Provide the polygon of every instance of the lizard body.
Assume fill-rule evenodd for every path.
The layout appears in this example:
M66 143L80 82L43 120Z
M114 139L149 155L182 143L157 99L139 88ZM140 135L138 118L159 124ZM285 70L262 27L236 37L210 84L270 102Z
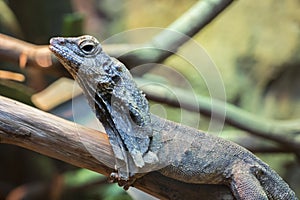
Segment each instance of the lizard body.
M236 199L287 199L292 200L297 199L295 194L276 172L250 152L242 147L229 141L213 136L192 128L177 124L150 114L148 103L143 93L138 89L129 72L123 64L104 53L98 41L93 36L80 36L82 37L65 38L59 37L50 39L50 49L78 82L82 88L94 112L105 128L114 152L120 180L127 180L136 174L157 170L164 175L184 182L202 184L225 184L229 186Z
M295 194L277 173L253 154L244 148L232 142L223 139L194 129L183 125L177 125L167 120L162 123L163 119L157 119L158 123L154 126L164 125L160 130L167 130L171 128L170 132L166 133L167 137L176 139L169 141L169 146L178 146L177 143L182 144L182 140L191 140L192 142L189 147L180 158L174 160L165 167L158 171L168 177L188 183L205 184L224 184L229 186L236 199L277 199L297 199ZM166 156L162 149L158 155L161 160ZM158 117L154 116L152 118L154 121Z

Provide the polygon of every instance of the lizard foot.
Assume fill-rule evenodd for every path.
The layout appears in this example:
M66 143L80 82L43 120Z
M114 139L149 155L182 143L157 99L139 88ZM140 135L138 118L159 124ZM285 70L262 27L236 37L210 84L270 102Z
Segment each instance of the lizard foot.
M109 177L108 180L109 183L118 183L118 184L121 188L122 186L124 190L128 190L130 186L132 186L135 181L136 181L138 177L135 176L135 175L126 180L122 179L117 172L112 172Z

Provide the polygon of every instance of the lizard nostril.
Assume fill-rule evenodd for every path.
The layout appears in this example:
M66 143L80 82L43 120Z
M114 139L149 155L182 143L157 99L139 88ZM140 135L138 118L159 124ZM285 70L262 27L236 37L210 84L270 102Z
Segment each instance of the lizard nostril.
M54 37L56 38L51 38L50 41L50 45L55 45L55 44L59 45L64 46L66 43L64 39L59 37Z
M58 43L60 45L65 45L65 41L61 40L59 40Z

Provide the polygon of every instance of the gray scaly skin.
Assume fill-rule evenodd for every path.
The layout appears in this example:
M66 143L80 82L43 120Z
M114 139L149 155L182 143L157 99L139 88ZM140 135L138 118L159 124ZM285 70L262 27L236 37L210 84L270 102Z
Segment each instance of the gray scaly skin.
M144 94L139 90L125 66L120 62L104 53L98 41L92 35L68 38L57 37L50 40L50 49L81 86L88 100L90 105L105 128L116 158L116 165L120 182L123 180L127 181L131 177L137 174L157 170L163 175L183 182L201 184L224 184L229 186L236 199L285 199L292 200L297 199L294 193L278 174L249 151L236 144L189 127L184 126L158 117L149 113L149 106Z
M50 48L60 60L79 84L88 100L90 106L96 114L106 130L116 158L116 166L118 170L120 178L127 179L138 171L148 163L158 162L158 157L149 150L150 143L152 139L152 130L148 102L143 93L139 90L131 75L124 65L117 60L108 56L107 54L103 52L101 46L97 40L89 35L77 38L55 38L50 41Z

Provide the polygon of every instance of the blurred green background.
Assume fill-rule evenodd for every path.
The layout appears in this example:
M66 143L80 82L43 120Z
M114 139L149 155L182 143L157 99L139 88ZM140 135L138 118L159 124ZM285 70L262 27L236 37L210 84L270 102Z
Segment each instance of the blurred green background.
M298 0L281 1L277 0L252 1L247 0L242 0L233 3L210 24L193 37L203 48L217 67L224 83L227 102L231 103L258 116L274 119L287 120L300 118L300 17L299 13L300 5ZM29 0L25 1L9 0L0 0L0 32L34 44L48 44L49 39L54 36L75 36L83 34L92 34L101 41L106 41L114 35L122 32L139 28L152 27L166 27L180 16L198 1L164 0L159 1L133 0L124 1L112 0L89 0L85 1L75 0L66 1L56 0L49 1L41 0ZM77 168L53 159L13 146L0 144L0 199L13 199L22 194L19 189L25 188L24 199L131 199L132 197L115 185L106 184L105 177L90 171ZM0 70L15 72L25 75L25 81L18 82L0 78L0 94L36 106L32 101L31 96L43 90L62 76L35 68L21 69L18 65L4 61L0 60ZM273 153L258 153L257 155L269 164L289 183L299 196L300 192L300 172L299 158L290 153ZM163 63L172 68L186 79L196 93L205 96L209 95L205 82L183 58L172 56ZM159 68L155 68L143 76L179 87L185 88L186 85L169 71ZM180 121L181 112L187 112L185 123L192 126L199 115L194 113L164 105L165 116L174 121ZM65 118L72 119L69 113L72 107L70 102L65 102L49 111ZM128 38L124 38L123 43L134 43L147 42L155 34L133 35ZM231 139L246 134L230 126L225 126L220 136ZM191 46L185 44L179 51L197 57ZM209 119L201 116L199 128L206 129ZM88 116L84 116L76 122L88 125L92 123ZM162 109L153 107L153 112ZM213 79L216 77L205 77L205 79ZM156 105L155 101L150 104Z

